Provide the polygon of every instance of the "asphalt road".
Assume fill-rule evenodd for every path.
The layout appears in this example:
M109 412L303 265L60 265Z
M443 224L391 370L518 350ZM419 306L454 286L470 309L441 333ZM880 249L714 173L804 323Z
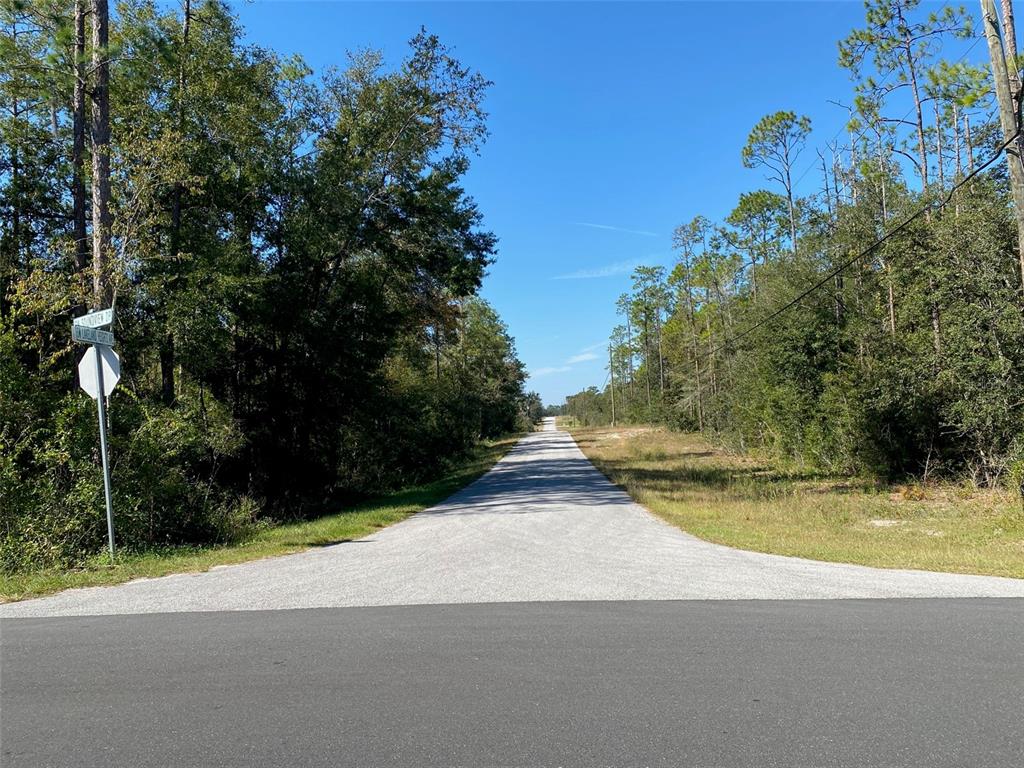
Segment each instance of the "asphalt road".
M293 555L116 586L70 590L51 597L0 606L0 617L145 613L156 612L567 600L717 599L806 599L810 598L1024 596L1024 580L868 568L746 552L704 542L656 519L591 466L567 432L549 430L528 435L488 474L442 504L366 538Z
M1020 768L1024 752L1024 613L1018 600L745 601L530 603L207 613L9 620L2 622L0 760L5 767L317 766L558 766L823 767Z
M626 766L761 767L888 766L1019 768L1024 760L1024 599L1024 581L862 568L736 551L700 541L654 519L595 471L564 432L529 435L488 475L443 504L364 540L281 558L0 606L0 766L13 766Z

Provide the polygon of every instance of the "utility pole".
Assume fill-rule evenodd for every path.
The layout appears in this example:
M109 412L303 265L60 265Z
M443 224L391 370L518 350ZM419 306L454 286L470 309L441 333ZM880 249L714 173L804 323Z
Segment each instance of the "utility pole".
M608 348L609 354L609 370L610 382L611 404L611 426L614 427L616 423L615 398L615 386L612 347L610 343Z
M1018 237L1018 253L1022 284L1024 288L1024 159L1021 152L1021 139L1018 134L1019 122L1012 91L1010 75L1007 68L1006 52L1000 32L1000 24L994 0L980 0L981 4L983 25L990 55L994 85L999 108L1000 124L1005 142L1016 136L1015 140L1006 150ZM1011 50L1016 50L1015 41L1007 41L1007 47ZM1014 82L1018 79L1014 68Z

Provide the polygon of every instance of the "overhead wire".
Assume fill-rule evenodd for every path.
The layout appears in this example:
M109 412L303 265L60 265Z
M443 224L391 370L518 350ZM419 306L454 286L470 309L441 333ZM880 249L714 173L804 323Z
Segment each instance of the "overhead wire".
M1000 158L1010 145L1017 141L1023 132L1019 120L1018 127L1014 134L1001 144L997 150L987 159L950 188L944 197L922 207L895 227L864 249L827 272L820 280L761 320L740 332L732 335L718 345L690 359L690 363L714 355L772 321L833 280L851 266L865 258L886 242L905 229L917 219L930 212L940 210L951 202L954 194ZM975 40L953 63L957 64L966 59L983 38L980 34ZM796 181L794 186L800 182L814 166L813 161ZM844 129L840 128L830 141L834 141ZM913 110L912 106L901 119L905 120ZM863 138L867 128L858 133L857 139ZM884 84L890 73L886 74L879 83L880 86Z
M1001 157L1010 145L1016 142L1022 135L1021 121L1018 121L1018 127L1014 134L1004 141L994 153L951 187L943 197L923 206L865 248L826 272L824 276L812 285L760 320L737 333L733 334L717 345L690 358L688 364L713 357L727 348L734 346L737 342L771 323L815 292L827 285L853 265L861 261L898 234L908 228L913 222L931 212L939 211L951 202L956 192L972 181ZM966 59L983 38L979 36L953 63L957 64ZM813 161L796 180L795 187L815 166ZM856 135L855 141L863 138L866 133L866 127ZM842 126L828 143L834 142L843 131ZM912 106L900 120L906 120L913 110ZM878 85L884 85L890 73L886 73ZM743 273L748 265L744 265L736 275Z
M964 61L984 37L980 34L974 41L952 64L956 65ZM735 271L733 275L734 280L739 278L745 273L747 269L756 265L757 260L753 259L740 265ZM810 171L816 167L816 163L812 161L792 184L793 188L797 187ZM852 137L850 147L854 146L866 136L868 128L864 127ZM824 145L827 147L834 143L840 134L844 131L844 127L840 127L829 141ZM878 83L878 87L883 86L893 70L889 70ZM914 109L912 105L898 122L905 122ZM1021 162L1024 164L1024 157Z
M948 205L957 191L973 180L999 159L1010 145L1017 141L1023 132L1019 125L1014 134L1004 141L992 155L949 189L943 197L923 206L869 245L830 270L818 281L757 322L734 334L714 347L690 358L690 363L711 357L772 322L815 292L832 281L850 267L868 256L885 243L909 227L914 221L931 212L938 211Z
M974 41L953 63L954 66L964 61L985 36L979 34ZM805 178L810 171L816 167L816 163L812 161L798 178L793 183L794 189ZM851 146L863 139L869 130L865 127L859 131L851 142ZM841 126L829 141L824 145L827 147L836 141L840 135L845 131L846 126ZM912 105L898 122L904 122L916 108ZM885 83L893 70L890 70L876 85L881 88Z

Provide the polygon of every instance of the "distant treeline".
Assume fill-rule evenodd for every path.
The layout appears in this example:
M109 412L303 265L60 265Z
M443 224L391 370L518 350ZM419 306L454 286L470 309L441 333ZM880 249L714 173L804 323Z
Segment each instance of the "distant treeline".
M75 366L82 350L69 340L72 316L116 302L116 346L124 377L111 399L114 504L122 547L235 540L263 521L318 514L330 504L432 477L480 440L521 428L539 416L540 399L523 393L524 371L505 327L491 307L475 296L497 243L459 182L487 131L481 104L488 82L456 60L436 38L424 32L411 41L407 59L391 68L373 51L352 56L347 69L315 79L301 59L242 44L240 29L223 1L185 1L179 13L148 0L126 0L108 17L106 0L1 0L0 22L0 569L72 564L102 549L105 534L94 403L78 389Z
M675 266L637 268L631 291L618 301L622 324L611 333L609 382L567 398L567 411L586 423L618 421L664 421L680 428L705 430L738 449L758 448L833 471L887 476L968 475L979 483L995 483L1009 475L1019 478L1024 448L1024 326L1021 261L1006 163L1020 163L1018 153L1008 154L954 193L948 205L920 216L879 247L863 252L923 206L941 200L1003 145L990 71L940 57L957 37L962 51L976 34L969 16L950 7L934 12L912 0L868 0L866 25L839 42L839 61L856 83L849 132L808 152L809 118L785 110L765 117L754 128L736 160L766 176L772 187L743 193L724 222L697 216L674 231ZM808 176L818 179L819 193L799 197L795 187ZM1007 46L1013 38L1012 13L1003 28ZM1021 83L1013 65L1010 72L1018 102Z

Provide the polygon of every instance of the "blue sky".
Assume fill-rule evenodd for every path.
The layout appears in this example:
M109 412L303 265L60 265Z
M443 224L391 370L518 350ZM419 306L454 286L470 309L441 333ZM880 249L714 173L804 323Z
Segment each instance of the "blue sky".
M828 100L852 101L852 83L836 63L838 40L863 23L862 2L491 3L365 3L258 1L234 6L251 42L285 53L300 53L315 70L345 63L345 51L377 47L391 63L405 56L407 42L423 25L455 50L456 56L494 82L486 103L491 134L465 183L499 240L499 256L482 289L507 323L531 376L528 386L552 404L586 386L604 383L607 336L617 321L613 302L629 285L629 273L636 264L672 264L671 231L699 213L715 220L728 215L740 192L767 185L761 172L742 168L740 150L753 123L769 112L788 108L812 117L814 132L798 166L803 194L814 192L820 184L813 147L830 141L846 122L846 111Z

